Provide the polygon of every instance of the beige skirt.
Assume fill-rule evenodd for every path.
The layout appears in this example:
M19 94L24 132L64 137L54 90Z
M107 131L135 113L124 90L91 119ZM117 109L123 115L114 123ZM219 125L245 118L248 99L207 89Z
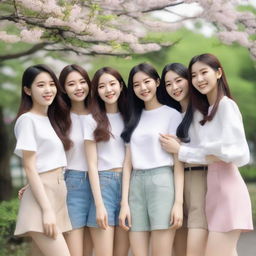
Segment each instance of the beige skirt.
M56 217L58 232L61 233L68 231L72 229L71 223L68 215L68 211L66 203L66 196L67 192L62 169L51 171L39 174L45 189L47 196L54 211L56 215ZM43 226L42 215L42 211L31 190L29 186L25 191L21 200L14 235L19 236L26 236L28 232L32 231L35 232L44 232Z

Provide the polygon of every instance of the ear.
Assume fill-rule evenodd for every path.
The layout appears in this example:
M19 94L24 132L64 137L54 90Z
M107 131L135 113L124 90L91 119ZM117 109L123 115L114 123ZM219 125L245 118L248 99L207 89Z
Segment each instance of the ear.
M28 94L26 95L31 96L31 89L25 86L23 89L24 89L25 94Z
M220 68L219 67L216 73L217 75L217 79L220 79L222 75L222 69Z
M157 88L160 84L160 79L157 79L156 84Z

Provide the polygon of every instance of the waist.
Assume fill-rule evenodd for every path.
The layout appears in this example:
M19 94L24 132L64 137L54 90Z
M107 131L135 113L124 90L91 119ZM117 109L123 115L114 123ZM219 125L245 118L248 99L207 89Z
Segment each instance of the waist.
M204 165L199 165L201 166L186 166L184 169L184 171L197 171L202 170L207 171L208 170L208 166Z
M112 168L114 169L104 170L100 170L99 173L104 172L114 172L121 173L123 169L124 168Z
M157 174L171 172L172 172L172 167L170 166L163 166L154 168L146 169L135 169L132 171L132 175L140 175Z

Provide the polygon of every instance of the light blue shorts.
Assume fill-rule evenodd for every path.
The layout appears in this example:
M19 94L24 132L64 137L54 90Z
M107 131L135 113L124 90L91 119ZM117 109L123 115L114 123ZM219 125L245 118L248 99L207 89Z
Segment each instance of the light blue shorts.
M64 175L67 189L67 203L68 211L73 230L79 228L86 226L87 221L90 207L92 199L92 194L88 176L87 172L82 171L70 170L66 170Z
M173 206L174 200L174 189L173 172L171 166L165 166L156 168L141 170L133 170L131 179L130 183L129 198L129 203L131 214L131 220L132 224L131 231L147 231L167 229L170 227L170 223L171 211Z
M120 208L121 194L122 174L121 172L103 171L99 171L99 178L102 198L108 215L108 225L113 226L118 226L119 222L118 218L119 216ZM95 205L94 200L92 200L88 219L87 226L92 227L98 227L96 220L96 209Z

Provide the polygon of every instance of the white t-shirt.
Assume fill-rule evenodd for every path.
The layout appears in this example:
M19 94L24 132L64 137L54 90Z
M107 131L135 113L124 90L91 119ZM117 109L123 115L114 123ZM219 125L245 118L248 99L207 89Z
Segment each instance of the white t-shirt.
M202 119L202 115L198 112L194 115L192 124L188 131L191 135L191 138L193 138L192 134L196 134L197 138L193 146L184 144L180 147L179 154L179 160L190 163L207 163L206 158L207 155L213 155L217 157L221 160L228 163L232 162L239 167L248 163L250 158L249 150L245 135L241 114L236 103L225 95L221 100L213 120L206 122L203 126L198 122ZM210 112L212 108L210 105L208 112Z
M165 134L169 134L176 135L176 130L182 119L181 115L178 111L165 105L160 107L152 110L143 110L140 120L131 137L130 144L132 160L132 164L134 169L147 169L159 167L164 166L173 166L173 159L172 155L163 150L159 141L160 133Z
M31 151L36 152L36 170L40 173L48 171L56 168L63 167L67 166L65 151L62 143L52 126L48 117L39 115L29 112L21 115L17 120L15 124L14 131L17 141L14 153L21 157L22 157L22 150Z
M86 171L88 170L87 163L85 155L84 143L83 128L82 130L81 116L83 116L84 115L79 115L71 112L70 114L72 123L70 134L70 138L73 142L73 146L67 151L66 150L67 164L67 169L69 169L79 171Z
M107 116L110 123L111 128L110 130L113 136L110 136L109 141L102 141L97 143L98 170L99 171L110 170L116 168L122 168L124 160L125 152L125 146L123 141L120 136L122 132L124 127L124 123L122 117L120 113L107 113ZM81 117L83 128L84 140L94 140L94 131L96 128L97 124L92 115L89 115Z

